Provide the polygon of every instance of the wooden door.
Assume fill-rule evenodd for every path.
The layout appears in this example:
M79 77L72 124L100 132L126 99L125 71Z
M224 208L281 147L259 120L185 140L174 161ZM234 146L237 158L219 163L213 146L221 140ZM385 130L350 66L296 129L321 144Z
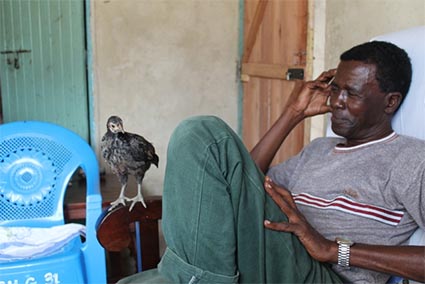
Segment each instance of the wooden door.
M305 70L307 53L308 0L245 0L244 5L244 51L242 61L242 77L244 94L243 99L243 120L242 133L244 142L250 151L264 134L271 126L281 113L295 84L294 80L286 80L292 75L288 73L288 69L300 69ZM274 160L273 164L284 160L300 151L304 145L304 122L295 128L286 140Z
M37 120L53 122L71 129L88 141L89 137L89 123L85 47L84 0L0 0L0 93L2 101L2 113L4 122L20 120Z

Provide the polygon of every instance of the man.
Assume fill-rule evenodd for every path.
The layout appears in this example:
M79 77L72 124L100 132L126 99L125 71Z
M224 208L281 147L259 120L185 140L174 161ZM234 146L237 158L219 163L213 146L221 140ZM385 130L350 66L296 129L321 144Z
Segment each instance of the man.
M159 273L153 270L132 277L122 282L247 283L385 283L391 275L400 275L410 279L425 281L425 255L423 247L402 246L418 226L425 227L425 197L422 193L425 182L425 142L395 134L391 127L391 119L407 93L411 79L411 66L407 54L396 46L383 42L372 42L357 46L341 55L341 61L337 69L325 72L314 81L308 82L294 92L280 117L252 151L248 153L238 136L222 121L214 117L195 117L182 122L173 134L169 145L163 197L163 230L167 248L159 266ZM333 132L345 138L323 138L315 140L298 155L281 164L268 169L272 159L287 135L299 122L307 117L331 111Z

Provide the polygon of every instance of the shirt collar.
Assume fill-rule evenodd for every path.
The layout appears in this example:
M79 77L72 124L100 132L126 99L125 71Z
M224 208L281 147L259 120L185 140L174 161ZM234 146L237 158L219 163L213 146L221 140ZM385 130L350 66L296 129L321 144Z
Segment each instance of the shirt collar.
M372 145L389 141L396 137L398 135L394 132L391 133L391 134L387 136L380 139L375 140L358 145L350 147L345 147L337 146L336 145L334 149L340 152L350 151L355 150L366 147Z

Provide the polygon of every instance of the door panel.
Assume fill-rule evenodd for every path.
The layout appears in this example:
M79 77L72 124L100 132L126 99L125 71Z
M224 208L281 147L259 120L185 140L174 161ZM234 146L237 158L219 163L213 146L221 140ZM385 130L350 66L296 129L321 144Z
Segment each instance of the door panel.
M307 0L300 0L296 1L290 0L245 0L244 31L244 53L242 63L242 74L244 94L243 101L243 140L250 151L279 116L286 103L289 96L295 85L294 81L286 80L286 75L288 68L300 68L305 69L306 63L308 4ZM296 127L288 137L274 159L273 164L284 160L298 153L304 145L304 122Z
M0 5L0 80L3 118L4 122L20 120L37 120L55 122L76 132L88 142L89 136L87 84L85 48L84 0L1 0Z

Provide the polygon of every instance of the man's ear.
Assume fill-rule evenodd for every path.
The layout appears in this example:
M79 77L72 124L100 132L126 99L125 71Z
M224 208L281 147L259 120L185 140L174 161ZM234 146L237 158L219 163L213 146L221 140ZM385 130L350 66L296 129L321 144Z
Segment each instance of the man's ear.
M394 114L400 105L402 100L402 96L400 92L391 92L387 94L385 99L386 105L385 112L388 114Z

